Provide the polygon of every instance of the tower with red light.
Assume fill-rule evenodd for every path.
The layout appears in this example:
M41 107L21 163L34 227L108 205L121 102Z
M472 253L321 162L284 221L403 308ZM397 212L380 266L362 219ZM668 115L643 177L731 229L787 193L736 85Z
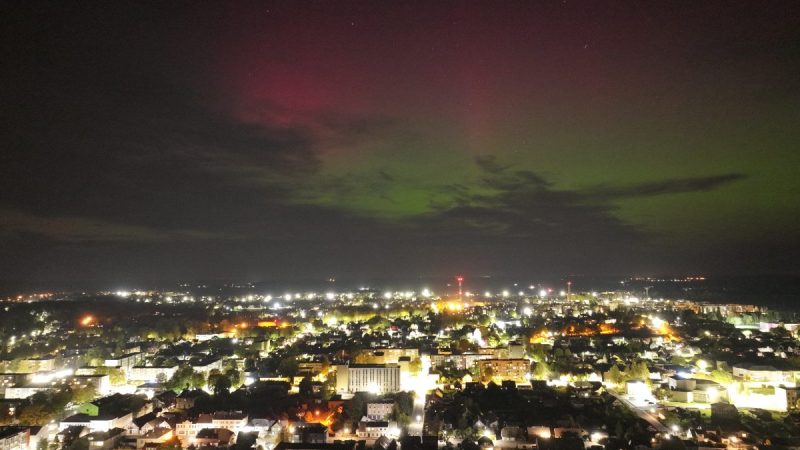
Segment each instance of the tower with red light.
M458 275L455 277L458 284L458 295L461 300L463 297L462 285L464 280L464 278L462 275Z

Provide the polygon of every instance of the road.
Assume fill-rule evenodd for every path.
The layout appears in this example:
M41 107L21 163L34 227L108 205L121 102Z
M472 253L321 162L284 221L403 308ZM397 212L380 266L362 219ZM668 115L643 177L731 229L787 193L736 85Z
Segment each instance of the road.
M633 404L623 395L612 393L611 394L641 418L649 423L655 429L662 434L666 434L670 432L669 428L668 428L659 421L655 415Z
M411 417L411 422L408 428L408 434L412 436L422 436L424 427L426 395L425 393L417 391L415 397L413 411Z

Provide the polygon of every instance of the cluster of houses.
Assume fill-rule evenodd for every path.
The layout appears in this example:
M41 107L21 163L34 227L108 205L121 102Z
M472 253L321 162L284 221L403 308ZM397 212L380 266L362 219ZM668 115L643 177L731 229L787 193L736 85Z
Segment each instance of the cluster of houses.
M41 441L56 443L61 447L68 446L77 439L85 439L89 444L91 450L106 450L116 448L154 449L167 442L179 441L182 447L207 448L228 447L236 443L238 438L245 436L264 448L272 448L285 437L283 433L289 429L287 422L268 419L254 418L240 412L221 411L210 414L189 415L179 407L193 406L193 400L199 395L194 391L187 390L185 395L178 396L169 391L145 401L142 396L114 394L79 406L74 414L68 416L56 423L42 427L0 427L0 448L7 450L35 449Z

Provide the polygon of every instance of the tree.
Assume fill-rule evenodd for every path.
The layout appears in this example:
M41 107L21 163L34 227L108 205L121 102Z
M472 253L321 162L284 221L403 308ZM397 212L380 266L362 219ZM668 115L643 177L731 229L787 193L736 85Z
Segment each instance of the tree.
M491 381L494 376L494 369L490 366L486 366L484 370L483 371L482 377L482 381L486 382Z
M231 384L230 378L224 375L218 375L214 377L213 385L213 391L215 396L219 396L227 394L230 392ZM211 384L211 378L209 378L209 384Z
M200 389L206 386L206 378L204 374L200 372L194 372L190 378L190 383L191 387L195 388Z
M646 362L641 361L639 362L634 362L630 365L626 371L626 380L641 380L650 383L650 373L649 368Z
M72 402L79 404L85 403L95 399L99 396L99 394L96 388L92 386L88 386L86 387L78 387L72 389Z
M536 380L547 380L551 372L549 365L543 361L541 362L537 362L532 373L531 372L531 377Z
M712 380L718 383L725 385L735 382L733 377L732 374L723 370L717 369L712 371L710 375Z
M195 371L189 365L182 365L177 369L173 375L163 386L178 393L191 384L191 379Z
M82 438L77 438L73 440L70 444L65 447L64 446L64 450L89 450L89 442L87 438L81 437Z
M300 382L298 387L300 395L304 397L311 397L313 394L313 388L312 381L310 376L306 375Z
M11 414L11 408L9 404L0 405L0 425L8 425L12 423L14 418Z
M292 378L297 375L299 369L299 365L295 357L289 356L280 361L277 369L280 374L288 377Z
M43 425L49 422L54 416L54 412L49 410L44 404L35 403L24 406L17 415L19 422L26 425Z
M124 384L127 380L126 374L121 368L113 367L104 367L98 367L94 370L96 374L108 375L110 384L116 386Z
M362 417L366 410L366 401L364 397L363 393L356 393L352 399L344 404L344 412L349 419L357 420Z
M413 360L409 362L409 372L414 375L416 375L420 373L422 368L422 365L420 359L413 359Z
M237 388L243 384L243 374L236 368L226 370L225 375L230 381L230 387Z
M616 384L621 384L624 380L624 375L623 373L616 364L613 364L609 371L607 373L607 377L609 382Z
M400 409L399 405L395 404L392 411L390 415L390 420L396 421L401 428L406 428L409 424L411 420L410 415Z

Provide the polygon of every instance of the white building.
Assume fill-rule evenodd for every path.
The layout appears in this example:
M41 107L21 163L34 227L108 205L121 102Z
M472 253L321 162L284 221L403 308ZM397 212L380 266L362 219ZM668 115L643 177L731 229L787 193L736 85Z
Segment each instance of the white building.
M367 419L374 421L380 421L387 420L392 413L394 408L394 402L371 402L367 404Z
M352 364L350 365L340 365L336 366L336 392L341 393L369 392L377 394L398 392L400 389L400 365L396 364Z
M750 381L772 383L779 383L794 382L795 379L800 379L800 371L794 370L779 370L774 367L766 365L736 364L733 368L733 376L739 377L745 381Z
M73 426L81 426L86 427L92 432L105 432L115 428L119 428L126 429L133 419L132 413L123 414L118 416L110 414L101 414L96 416L80 413L68 417L59 422L59 432L67 428Z
M236 434L245 430L248 424L248 415L240 413L217 412L213 414L200 414L195 421L186 421L176 424L175 431L175 435L181 442L184 447L187 447L193 443L198 432L204 429L215 429L220 428L229 430Z
M399 430L395 422L381 421L371 421L365 422L363 421L359 423L356 433L357 437L370 440L379 438L383 436L391 438L395 438L399 437Z
M127 376L129 380L144 381L156 381L160 373L164 375L166 379L170 379L178 369L178 365L172 366L133 366Z
M0 430L0 450L27 450L29 445L30 437L30 430L26 427L2 427Z
M110 380L108 375L79 375L67 376L59 378L38 374L41 378L37 379L34 375L34 380L26 383L5 388L4 395L5 399L22 399L30 397L36 393L65 387L80 388L85 388L90 387L96 389L99 395L103 396L108 394L110 390Z
M129 372L144 359L144 353L138 352L122 355L116 358L106 359L103 364L107 367L112 367L119 368L123 370L127 373Z

